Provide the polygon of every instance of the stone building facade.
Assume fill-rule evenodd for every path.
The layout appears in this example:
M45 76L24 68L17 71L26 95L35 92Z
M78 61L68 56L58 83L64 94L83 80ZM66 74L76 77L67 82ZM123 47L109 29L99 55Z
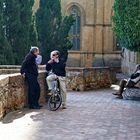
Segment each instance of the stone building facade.
M121 63L121 68L122 72L129 75L133 73L135 68L137 64L140 64L140 53L138 52L133 52L126 49L123 49Z
M116 43L117 45L114 35L113 35L111 18L112 16L112 8L114 1L115 0L61 0L62 14L65 15L72 13L75 15L76 19L75 25L72 28L70 32L71 39L73 43L73 48L69 51L68 60L68 66L81 67L106 66L110 66L112 67L116 66L119 67L120 65L120 50L117 48ZM39 5L39 0L36 0L33 8L36 9Z

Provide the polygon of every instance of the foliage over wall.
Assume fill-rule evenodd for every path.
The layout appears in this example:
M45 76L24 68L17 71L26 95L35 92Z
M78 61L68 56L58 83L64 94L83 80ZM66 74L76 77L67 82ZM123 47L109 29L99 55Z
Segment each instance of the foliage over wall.
M126 48L132 51L139 51L140 53L140 0L115 0L114 7L113 5L114 12L113 21L114 25L113 29L116 34L117 37L120 42L121 46Z
M10 45L7 40L5 33L4 26L4 22L3 7L3 0L1 0L0 3L0 64L13 64L13 56L12 49Z

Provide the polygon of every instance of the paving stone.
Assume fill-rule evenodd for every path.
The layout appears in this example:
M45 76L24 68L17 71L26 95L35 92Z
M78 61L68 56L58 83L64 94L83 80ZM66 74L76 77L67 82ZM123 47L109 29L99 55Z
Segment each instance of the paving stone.
M114 87L109 89L105 89L83 92L68 92L68 99L67 97L68 104L68 108L64 110L60 109L56 111L51 111L47 110L47 104L42 109L38 110L30 110L26 108L21 110L15 111L8 114L0 123L0 139L3 140L140 140L140 102L138 101L117 99L111 94L114 90Z

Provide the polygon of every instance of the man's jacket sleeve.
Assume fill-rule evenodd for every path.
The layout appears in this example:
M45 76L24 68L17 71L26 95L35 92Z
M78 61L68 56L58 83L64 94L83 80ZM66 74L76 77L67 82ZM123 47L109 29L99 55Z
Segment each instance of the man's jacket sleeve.
M46 71L50 71L52 68L51 64L47 63L46 66Z

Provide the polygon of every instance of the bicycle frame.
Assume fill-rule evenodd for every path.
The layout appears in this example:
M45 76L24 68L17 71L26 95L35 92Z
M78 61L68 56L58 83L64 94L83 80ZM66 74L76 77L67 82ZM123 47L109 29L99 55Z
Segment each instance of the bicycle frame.
M57 79L56 79L52 82L54 91L56 91L60 93L60 85L58 77Z
M53 86L54 93L53 91L52 95L49 97L48 104L49 110L54 111L55 111L61 106L62 102L62 98L60 90L60 85L58 77L57 79L56 79L52 82Z

